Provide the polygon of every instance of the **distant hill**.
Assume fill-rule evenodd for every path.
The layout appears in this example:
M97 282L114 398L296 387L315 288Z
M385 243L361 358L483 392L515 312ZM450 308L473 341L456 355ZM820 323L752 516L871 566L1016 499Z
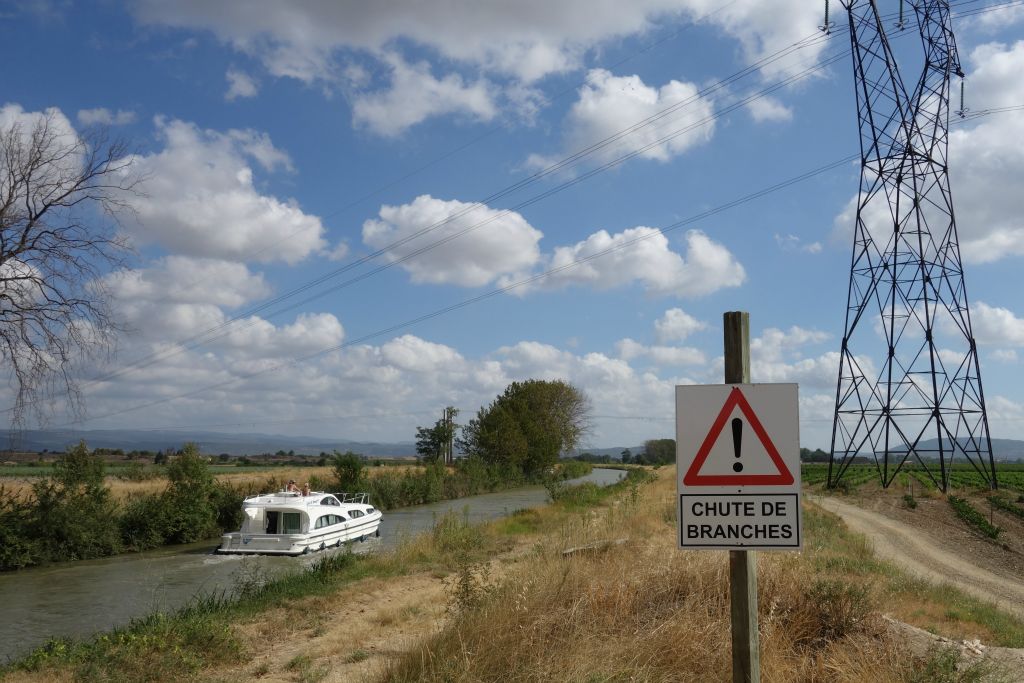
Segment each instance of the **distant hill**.
M309 437L268 434L237 434L213 432L134 430L26 430L6 440L5 446L16 450L31 451L61 451L83 439L90 448L119 448L125 450L149 450L180 449L185 442L194 441L203 453L210 454L250 455L294 450L296 454L315 455L324 452L351 450L369 456L415 456L415 444L411 442L384 443L374 442L360 442L337 438Z

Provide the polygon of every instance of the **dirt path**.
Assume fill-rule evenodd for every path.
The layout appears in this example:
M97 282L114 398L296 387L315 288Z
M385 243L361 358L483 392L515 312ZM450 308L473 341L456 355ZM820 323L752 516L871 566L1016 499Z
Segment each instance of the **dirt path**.
M851 529L868 537L879 557L892 561L909 571L934 582L951 584L975 596L995 603L1002 609L1024 619L1024 580L1005 577L979 567L956 553L942 547L916 529L878 513L830 497L810 496L813 502L842 518Z

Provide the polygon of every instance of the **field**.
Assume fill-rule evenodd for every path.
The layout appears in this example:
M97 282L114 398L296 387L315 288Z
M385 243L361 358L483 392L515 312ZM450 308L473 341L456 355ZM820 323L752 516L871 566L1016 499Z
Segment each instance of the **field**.
M247 493L258 493L282 489L289 479L294 479L301 484L308 481L316 487L317 482L333 481L334 475L331 467L245 466L222 466L214 465L210 468L217 480ZM122 502L142 494L158 494L166 488L167 481L160 466L144 465L139 468L116 465L108 467L105 482L115 500ZM33 483L43 476L48 476L53 472L51 467L4 466L0 470L0 485L9 493L16 495L30 495ZM393 465L395 466L366 467L363 472L369 477L415 469L415 465Z
M979 472L969 463L955 462L949 474L950 487L952 491L967 490L988 489L986 482ZM1008 492L1024 493L1024 464L1010 463L996 463L996 474L999 488ZM844 473L839 483L841 489L850 490L878 480L878 472L874 465L851 465ZM935 485L927 473L920 466L909 462L903 468L894 483L909 487L909 479L912 478L926 489L936 489ZM824 487L828 472L828 465L824 463L804 463L801 467L803 484L814 487Z

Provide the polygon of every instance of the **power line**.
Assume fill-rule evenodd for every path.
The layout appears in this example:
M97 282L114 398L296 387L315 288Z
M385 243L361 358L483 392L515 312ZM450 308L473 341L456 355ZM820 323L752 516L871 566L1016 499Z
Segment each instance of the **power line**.
M178 395L156 400L99 416L62 425L66 426L105 419L166 403L183 398L189 398L214 390L303 363L324 355L360 344L433 319L528 285L540 282L550 277L652 238L678 229L755 200L835 169L852 163L861 157L856 153L839 159L753 192L632 239L562 265L522 279L411 319L386 327L339 344L320 349L279 364Z
M147 367L227 335L231 326L311 289L435 230L488 206L489 202L502 198L535 183L541 179L577 165L584 159L635 132L704 97L725 87L737 78L730 77L704 89L693 96L664 109L642 121L541 170L529 177L407 236L395 241L356 261L331 271L232 317L224 322L174 344L172 349L154 352L120 369L91 380L85 387L111 380L133 371ZM290 311L415 258L464 235L565 190L696 129L823 69L847 55L848 51L839 54L741 99L709 116L670 133L515 205L484 220L415 250L406 255L268 314L267 319ZM240 328L244 329L260 322L251 320ZM810 43L794 48L801 49Z
M308 353L279 364L174 396L158 399L96 417L72 422L61 426L68 426L105 419L166 403L183 398L189 398L243 381L300 364L318 357L359 344L461 309L510 291L538 282L557 274L652 238L672 231L749 202L839 167L849 164L860 156L851 155L748 194L726 203L691 216L644 235L632 239L555 268L531 276L406 321L367 334L357 338Z
M583 159L662 119L687 105L801 49L823 42L829 39L816 32L760 60L688 98L672 105L629 127L571 155L447 218L401 239L355 261L235 316L225 322L176 343L176 349L154 352L118 370L90 381L83 388L114 379L134 370L144 368L226 335L222 333L204 340L209 335L303 292L386 253L499 198L506 196L548 176L578 164ZM553 195L681 135L750 103L831 64L849 54L847 50L741 100L696 123L673 132L653 142L527 200L486 220L417 250L403 257L272 313L267 317L272 317L296 308L316 299L360 281L440 246L472 230ZM976 13L1024 3L1024 0L1013 1L976 9ZM978 0L966 0L955 5L969 4ZM843 28L831 32L841 35ZM11 412L9 407L1 412ZM980 113L969 118L977 118Z

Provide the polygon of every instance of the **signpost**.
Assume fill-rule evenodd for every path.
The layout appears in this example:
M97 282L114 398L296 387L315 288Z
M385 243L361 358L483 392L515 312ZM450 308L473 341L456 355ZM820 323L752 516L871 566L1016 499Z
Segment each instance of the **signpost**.
M749 314L745 312L724 313L725 385L676 386L677 487L679 498L679 548L730 550L730 607L732 626L733 683L757 683L760 679L759 642L757 612L756 549L799 550L802 544L799 454L798 391L796 384L750 384L749 347Z
M679 482L679 544L681 548L708 548L738 550L787 548L801 548L798 423L797 418L797 384L733 385L677 386L677 462L681 476Z

